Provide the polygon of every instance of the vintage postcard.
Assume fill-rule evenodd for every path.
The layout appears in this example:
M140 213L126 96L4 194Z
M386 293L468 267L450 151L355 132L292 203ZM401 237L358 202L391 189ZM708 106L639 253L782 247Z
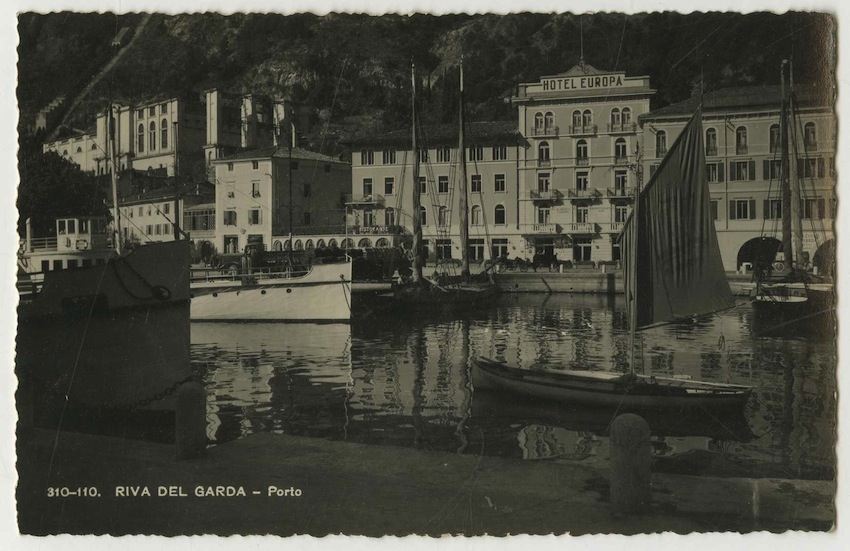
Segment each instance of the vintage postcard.
M16 291L9 290L10 363L10 531L18 544L40 546L44 536L418 536L424 546L450 536L563 536L540 545L573 544L580 535L677 534L699 539L699 533L755 534L754 545L838 544L838 335L839 15L836 6L803 6L780 12L698 6L687 13L629 6L522 6L450 12L458 7L296 9L180 6L20 6L6 27L18 39L14 53L17 169L10 177L8 231L15 258ZM450 539L452 545L491 545L493 539ZM370 545L369 540L332 539L326 545Z

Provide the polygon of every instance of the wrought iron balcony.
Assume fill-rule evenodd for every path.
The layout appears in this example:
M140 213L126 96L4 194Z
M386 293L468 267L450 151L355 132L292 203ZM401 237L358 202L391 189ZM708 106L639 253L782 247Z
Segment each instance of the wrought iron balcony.
M547 190L529 190L529 196L532 200L537 201L555 201L560 200L563 196L561 192L555 189L551 189Z
M633 199L635 192L635 187L618 187L616 188L609 188L606 190L606 194L609 199Z
M636 133L636 123L632 122L623 122L621 123L608 123L608 133Z
M362 194L358 195L348 194L346 197L346 205L351 206L383 206L384 202L384 198L382 195L374 194Z
M593 200L597 199L601 196L601 192L595 188L589 189L572 189L567 191L571 200Z
M747 155L748 153L748 146L746 145L737 145L736 148L736 155Z
M591 125L573 125L569 127L569 131L571 135L596 135L598 130L597 125L589 124Z
M706 150L705 152L706 156L717 156L718 154L718 150L716 146L706 146Z
M545 223L523 224L523 232L527 234L548 235L557 235L562 233L563 229L561 225L556 223L549 222Z
M547 158L545 159L538 159L537 162L538 167L550 167L551 165L551 160Z
M577 157L575 160L575 164L578 166L589 166L590 162L590 161L589 157Z
M618 234L621 233L625 225L625 222L613 222L602 225L602 231L609 233L614 233Z
M628 165L629 159L628 161L628 156L619 156L619 155L614 157L614 164L616 165L623 166Z
M559 137L559 126L548 125L550 126L536 126L531 128L531 136L538 137Z

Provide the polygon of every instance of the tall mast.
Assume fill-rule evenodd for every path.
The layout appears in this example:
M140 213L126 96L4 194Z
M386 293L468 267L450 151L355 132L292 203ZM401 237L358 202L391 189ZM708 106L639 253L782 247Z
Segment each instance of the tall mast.
M629 370L631 375L635 376L635 354L636 336L638 315L637 312L637 298L635 295L640 291L637 288L637 269L629 269L625 276L626 277L632 278L627 288L631 289L632 296L626 296L627 303L631 302L629 313L629 325L630 351ZM633 227L633 237L628 244L630 249L627 254L629 255L630 263L635 263L637 258L638 248L638 243L640 231L639 224L639 210L640 196L642 181L642 169L639 163L637 165L637 182L635 194L635 198L633 210L631 214Z
M111 165L112 206L114 223L114 234L113 243L116 253L120 254L122 249L121 242L120 209L119 211L118 195L116 155L115 136L115 123L113 109L114 107L112 102L109 103L107 114L107 147L108 161Z
M413 172L412 200L413 241L412 246L413 250L412 275L412 280L414 284L420 284L423 279L421 251L422 245L422 230L421 215L419 174L420 170L419 150L417 140L416 95L416 85L415 66L411 63L412 101L412 138Z
M791 225L793 240L794 266L799 269L804 268L802 235L801 204L801 190L798 176L797 157L796 109L794 93L793 68L793 60L789 64L789 127L791 144L793 148L790 152L789 174L791 203Z
M782 247L786 271L790 271L793 256L791 215L792 211L791 190L789 180L789 142L788 105L786 90L786 70L787 60L783 60L781 67L781 94L782 98L780 124L781 159L780 170L781 209L782 217Z
M460 162L459 205L459 216L461 251L461 277L463 282L470 282L470 271L468 253L468 208L467 185L467 172L464 128L465 124L464 113L464 91L463 68L463 59L461 56L460 69L460 83L459 132L458 151Z
M294 121L290 118L289 122L291 133L288 149L288 176L289 198L288 214L289 222L289 241L290 245L289 250L289 255L290 263L291 265L294 248L293 239L293 190L294 184L292 178L292 160L293 144L295 140L295 132Z

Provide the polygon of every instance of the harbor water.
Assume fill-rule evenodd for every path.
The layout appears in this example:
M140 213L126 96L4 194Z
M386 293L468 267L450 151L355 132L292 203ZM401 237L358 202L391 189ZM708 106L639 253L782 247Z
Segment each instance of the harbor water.
M207 387L208 439L214 446L255 433L270 432L379 445L526 459L606 463L608 456L607 428L617 412L566 404L550 403L475 388L470 376L471 358L487 355L523 368L539 367L627 372L630 359L628 321L622 296L515 294L501 296L489 306L469 311L411 315L362 313L353 324L192 323L192 366ZM836 344L829 334L758 336L749 304L745 300L728 312L644 331L637 338L636 370L643 373L756 386L743 415L719 416L712 412L647 412L656 469L682 473L762 477L828 479L834 478L836 429Z

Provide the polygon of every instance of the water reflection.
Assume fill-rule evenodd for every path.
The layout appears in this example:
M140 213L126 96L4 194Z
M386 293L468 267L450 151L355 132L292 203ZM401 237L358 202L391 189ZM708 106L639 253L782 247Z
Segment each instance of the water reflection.
M469 358L482 354L530 368L542 365L556 369L627 370L630 354L627 321L622 300L590 296L511 295L499 299L491 308L451 317L433 315L372 317L366 322L353 325L227 324L195 324L192 328L194 366L204 377L209 395L210 439L219 443L255 432L272 431L369 443L536 459L553 457L576 461L608 458L607 429L615 412L572 408L567 405L522 401L515 397L476 390L469 379ZM743 304L724 314L645 332L639 337L638 369L651 374L689 376L693 379L758 385L742 419L719 419L708 416L648 415L653 432L653 452L659 460L690 458L715 463L719 457L738 466L755 466L770 474L795 477L830 477L834 471L835 387L835 343L792 337L757 338L751 335L749 305Z

